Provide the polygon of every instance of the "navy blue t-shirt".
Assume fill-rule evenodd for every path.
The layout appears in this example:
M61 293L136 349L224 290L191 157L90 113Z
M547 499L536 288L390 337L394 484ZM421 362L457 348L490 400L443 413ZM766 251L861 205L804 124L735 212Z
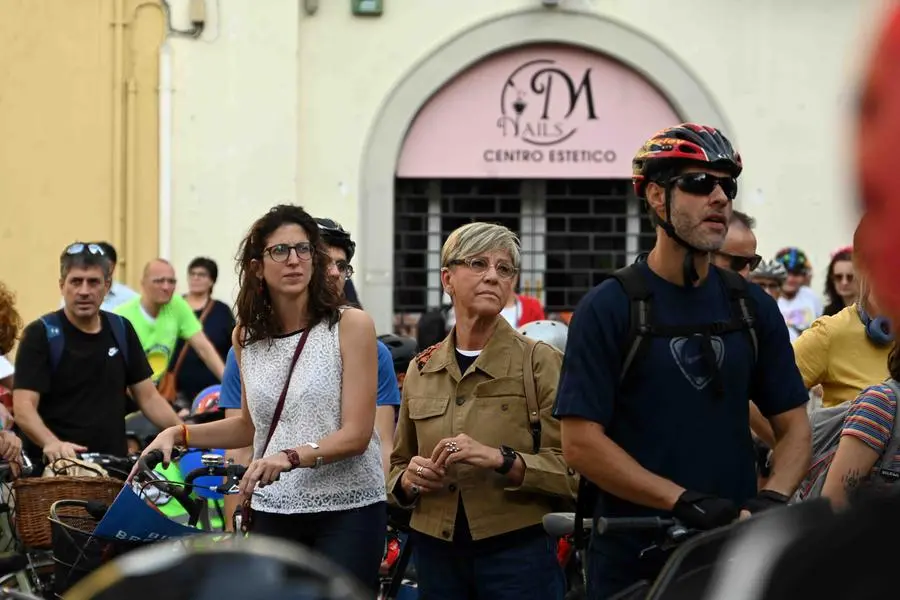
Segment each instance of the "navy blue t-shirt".
M625 382L619 383L630 320L630 302L620 284L611 278L590 291L578 305L571 324L554 413L557 418L579 417L603 424L607 435L645 468L688 489L729 499L740 504L757 494L754 455L749 426L748 400L752 398L764 415L772 416L803 405L809 399L796 365L788 333L776 302L755 284L748 284L749 301L755 305L758 354L754 367L752 341L744 329L711 338L725 389L725 397L717 396L710 369L701 353L700 337L650 338L631 367ZM671 283L654 274L646 263L638 265L652 292L651 317L654 323L672 325L705 324L732 319L732 306L725 283L715 268L700 286L688 289ZM605 516L638 516L663 514L602 492L596 511Z

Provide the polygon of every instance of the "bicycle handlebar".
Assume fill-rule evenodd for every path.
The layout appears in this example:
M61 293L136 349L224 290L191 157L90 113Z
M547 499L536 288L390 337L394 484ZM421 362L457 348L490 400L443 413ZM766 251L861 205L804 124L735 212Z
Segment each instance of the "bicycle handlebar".
M560 513L550 513L543 516L542 523L545 530L551 537L564 537L574 533L575 525L575 514L570 512L562 512ZM587 518L582 521L582 529L589 530L592 526L592 519Z
M583 519L582 526L585 531L589 530L596 526L597 534L601 534L620 532L642 532L667 530L676 526L681 527L681 523L674 519L667 519L659 517L623 517L619 518L597 518L596 523L590 518ZM575 527L575 513L547 513L542 520L545 531L553 537L562 537L573 534Z
M139 470L152 471L163 462L164 456L161 450L156 449L148 452L138 459ZM171 460L177 459L180 455L180 451L176 448L173 448L171 452Z
M154 469L163 462L163 453L159 450L151 450L137 459L138 470L135 479L147 486L151 485L174 498L192 517L200 510L191 495L190 489L186 486L171 483L163 477L155 475ZM171 459L176 459L181 453L174 447L171 453Z
M666 519L659 517L634 517L606 518L602 517L597 519L596 528L598 533L601 534L620 532L653 531L665 530L681 524L676 519Z
M219 464L201 467L193 470L186 475L184 479L186 488L192 491L194 487L198 487L222 494L234 493L234 488L244 475L247 469L246 466L238 464ZM217 486L197 486L193 483L197 478L207 476L227 478L225 482Z

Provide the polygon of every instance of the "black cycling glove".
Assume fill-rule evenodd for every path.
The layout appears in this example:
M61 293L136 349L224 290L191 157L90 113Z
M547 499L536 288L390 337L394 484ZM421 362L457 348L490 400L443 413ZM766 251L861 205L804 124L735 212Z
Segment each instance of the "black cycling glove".
M688 490L680 496L673 509L674 517L690 528L708 530L729 524L738 518L739 510L735 504L729 500Z
M746 501L742 508L752 513L758 513L773 508L785 506L789 502L790 498L772 490L768 490L764 489L759 492L757 496Z

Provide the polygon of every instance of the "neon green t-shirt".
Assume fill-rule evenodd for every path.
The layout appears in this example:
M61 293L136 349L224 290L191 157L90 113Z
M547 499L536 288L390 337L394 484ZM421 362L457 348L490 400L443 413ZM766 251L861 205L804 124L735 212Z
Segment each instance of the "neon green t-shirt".
M116 307L114 312L128 319L133 326L139 338L153 372L152 380L156 383L161 379L168 367L179 339L188 340L202 330L202 325L185 299L179 295L174 295L169 303L163 306L155 320L145 312L140 303L140 298L134 298Z

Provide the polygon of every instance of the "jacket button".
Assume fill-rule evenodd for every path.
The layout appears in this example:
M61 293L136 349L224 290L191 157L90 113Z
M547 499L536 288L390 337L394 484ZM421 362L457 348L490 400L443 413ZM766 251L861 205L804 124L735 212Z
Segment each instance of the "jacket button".
M465 397L463 396L458 396L456 399L456 403L458 406L462 406L465 402Z
M449 488L448 488L450 492L454 492L458 489L457 488L456 484L450 484Z
M442 537L449 539L451 536L450 531L446 530L443 530L441 533Z
M509 405L504 403L504 404L501 405L501 410L503 411L507 411L509 407Z

